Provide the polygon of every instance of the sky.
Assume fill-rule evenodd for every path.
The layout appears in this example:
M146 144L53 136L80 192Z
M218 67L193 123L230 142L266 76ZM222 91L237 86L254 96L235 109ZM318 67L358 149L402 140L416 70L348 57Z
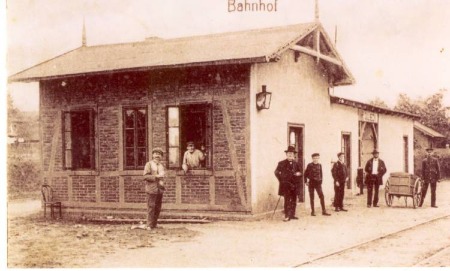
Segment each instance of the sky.
M314 0L277 0L277 12L228 12L228 0L33 0L6 0L6 37L7 43L6 72L8 76L81 46L83 18L85 22L87 34L87 45L93 45L139 41L151 36L167 38L225 32L310 22L314 20ZM337 49L357 81L355 85L343 87L335 87L334 95L364 102L368 102L378 97L391 106L395 105L399 93L404 93L413 98L430 96L440 89L448 89L444 98L444 105L450 106L450 28L448 24L450 16L450 0L318 0L320 20L329 36L334 39L337 26ZM18 109L29 111L38 110L38 83L14 83L7 86ZM266 3L274 3L276 0L261 0ZM233 0L238 4L245 0ZM249 2L259 2L260 0L246 0Z

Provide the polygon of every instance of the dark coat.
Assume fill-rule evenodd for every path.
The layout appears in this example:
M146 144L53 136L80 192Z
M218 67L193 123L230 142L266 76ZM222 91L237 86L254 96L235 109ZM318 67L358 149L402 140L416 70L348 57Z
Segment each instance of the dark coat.
M378 173L376 176L377 184L379 185L383 185L383 179L382 179L387 170L384 161L378 158ZM372 176L373 162L374 158L370 158L372 159L368 160L365 166L366 178L366 185Z
M323 177L323 173L321 164L317 164L320 166L319 179L320 180L313 180L313 169L314 163L312 162L308 164L306 169L305 172L304 177L308 179L310 183L313 182L318 184L322 184ZM307 181L306 179L305 181Z
M297 193L300 185L301 179L301 169L300 165L296 161L292 161L292 166L287 159L279 162L276 169L274 173L277 178L279 182L279 189L278 194L283 197L287 191L294 191ZM300 176L295 176L295 172L300 172Z
M431 157L428 161L428 157L422 161L422 179L427 183L436 183L440 178L440 171L439 162L437 158Z
M341 184L345 183L346 180L348 176L347 169L345 164L339 161L335 163L334 164L331 171L333 178L335 182L339 182Z

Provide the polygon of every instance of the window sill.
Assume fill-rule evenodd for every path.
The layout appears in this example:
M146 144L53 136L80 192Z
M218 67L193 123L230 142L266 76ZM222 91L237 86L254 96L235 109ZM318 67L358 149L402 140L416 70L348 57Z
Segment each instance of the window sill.
M188 170L186 173L182 170L174 170L172 171L176 172L176 176L211 176L213 175L213 171L209 169L197 169L193 170Z
M69 175L72 176L95 176L99 175L99 172L94 170L71 170L73 171L69 171Z

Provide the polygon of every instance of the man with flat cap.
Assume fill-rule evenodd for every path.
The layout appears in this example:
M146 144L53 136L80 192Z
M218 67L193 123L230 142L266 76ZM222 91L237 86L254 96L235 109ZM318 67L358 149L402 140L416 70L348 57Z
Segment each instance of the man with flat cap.
M422 178L424 181L422 189L422 196L421 201L418 207L422 207L425 198L427 193L428 187L429 185L431 188L431 207L437 208L436 201L436 192L437 182L439 182L440 176L440 170L439 163L438 159L437 159L432 156L433 150L432 148L426 148L427 154L426 158L422 162Z
M338 160L333 166L331 172L332 172L332 176L334 180L334 189L335 193L334 202L335 211L337 212L342 211L346 212L347 210L343 208L343 202L345 190L345 184L348 179L348 176L347 167L344 162L344 158L345 154L342 152L337 153Z
M322 184L323 176L322 167L319 161L320 157L319 153L313 153L312 156L313 162L309 163L306 168L304 176L305 176L305 181L308 186L308 190L310 198L311 212L311 216L315 216L314 201L314 191L316 191L319 197L322 209L322 215L326 216L330 216L330 214L326 212L325 205L324 195L322 189Z
M300 164L295 161L295 154L297 153L294 146L289 146L285 152L286 154L286 159L279 162L276 169L274 173L277 178L279 182L279 190L278 194L284 197L284 208L285 218L286 219L282 220L286 222L292 219L299 219L295 216L296 208L296 202L297 196L302 174Z
M161 162L163 154L163 150L160 148L154 148L152 151L152 160L146 163L144 170L145 191L147 195L147 230L151 230L157 227L157 222L161 210L163 193L164 189L164 184L163 179L165 176L165 169Z
M367 207L370 208L373 203L373 207L379 207L378 204L379 196L378 198L379 192L379 186L383 184L383 177L387 170L386 166L383 160L380 159L378 150L374 149L372 153L373 158L369 159L365 165L366 179L366 183L368 195L367 200Z

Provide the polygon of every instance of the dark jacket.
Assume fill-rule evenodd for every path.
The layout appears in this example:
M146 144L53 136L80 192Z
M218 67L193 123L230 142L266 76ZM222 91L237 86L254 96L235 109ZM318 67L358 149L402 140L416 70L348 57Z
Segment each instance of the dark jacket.
M430 183L436 183L440 178L440 170L439 163L438 159L437 159L433 157L426 157L422 162L422 178L425 182Z
M308 179L310 183L311 182L312 182L320 184L322 183L323 177L322 167L320 163L318 164L319 168L319 176L317 177L315 177L313 172L314 162L313 164L312 162L308 164L306 169L305 172L304 177ZM305 181L307 181L306 179Z
M297 194L301 180L301 169L300 165L296 161L292 161L292 166L289 161L289 160L285 159L285 160L279 162L276 169L274 173L277 178L279 182L279 190L278 194L284 196L286 191L295 191ZM295 176L295 172L300 172L300 176Z
M372 175L373 163L374 158L370 158L372 159L368 160L365 166L366 178L366 185L370 180L369 178L375 177L378 185L383 185L383 181L382 179L387 170L384 161L378 158L378 174L374 176Z
M339 182L341 184L345 183L346 180L348 176L347 169L346 165L344 164L339 161L335 163L334 164L331 171L333 178L335 182Z

